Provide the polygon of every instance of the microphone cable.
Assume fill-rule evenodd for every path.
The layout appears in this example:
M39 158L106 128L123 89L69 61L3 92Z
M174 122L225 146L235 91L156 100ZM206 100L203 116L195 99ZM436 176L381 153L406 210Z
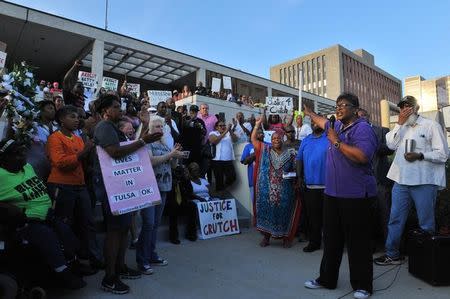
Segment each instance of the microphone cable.
M396 273L395 273L394 277L387 287L385 287L380 289L376 289L372 291L372 296L375 292L379 292L384 291L388 289L393 285L397 278L403 264L403 263L400 264L395 266L389 269L374 277L372 281L374 281L379 278L388 273L396 269L397 269ZM349 295L355 291L353 290L352 290L347 293L337 298L337 299L341 299Z

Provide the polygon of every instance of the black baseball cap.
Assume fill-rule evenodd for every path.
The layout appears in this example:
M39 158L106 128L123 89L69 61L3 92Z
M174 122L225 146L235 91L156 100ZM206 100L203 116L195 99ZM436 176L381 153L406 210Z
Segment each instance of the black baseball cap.
M199 107L196 105L191 105L189 109L190 111L194 111L198 112L199 111Z

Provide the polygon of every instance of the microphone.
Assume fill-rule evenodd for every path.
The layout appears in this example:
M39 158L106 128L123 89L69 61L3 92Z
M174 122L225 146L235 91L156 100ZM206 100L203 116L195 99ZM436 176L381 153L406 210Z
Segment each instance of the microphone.
M334 115L332 115L329 120L330 124L330 128L334 130L335 126L335 123L336 119Z

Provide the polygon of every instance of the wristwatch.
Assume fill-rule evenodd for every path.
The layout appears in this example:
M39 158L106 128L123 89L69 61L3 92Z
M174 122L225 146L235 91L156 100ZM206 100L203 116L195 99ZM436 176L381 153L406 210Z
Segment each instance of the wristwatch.
M337 149L339 149L341 142L342 141L337 141L332 145Z
M418 160L422 161L420 160L424 160L424 156L423 153L420 153L420 155L418 159Z

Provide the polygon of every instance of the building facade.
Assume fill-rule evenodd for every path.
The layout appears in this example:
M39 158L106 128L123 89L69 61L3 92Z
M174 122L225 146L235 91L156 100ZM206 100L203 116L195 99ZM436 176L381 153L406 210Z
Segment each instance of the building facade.
M397 104L401 97L401 81L388 73L377 67L374 62L374 56L366 51L362 49L351 51L339 45L336 45L289 61L288 61L270 68L270 79L277 82L296 88L298 88L301 80L303 84L302 90L328 98L335 99L343 92L350 92L356 94L360 100L360 106L368 111L371 115L371 120L377 124L381 124L380 107L380 100L386 99ZM301 70L302 78L298 78Z
M450 106L450 76L446 76L427 80L420 76L415 76L411 77L405 78L405 94L414 96L419 102L420 108L420 112L434 111L446 106Z

